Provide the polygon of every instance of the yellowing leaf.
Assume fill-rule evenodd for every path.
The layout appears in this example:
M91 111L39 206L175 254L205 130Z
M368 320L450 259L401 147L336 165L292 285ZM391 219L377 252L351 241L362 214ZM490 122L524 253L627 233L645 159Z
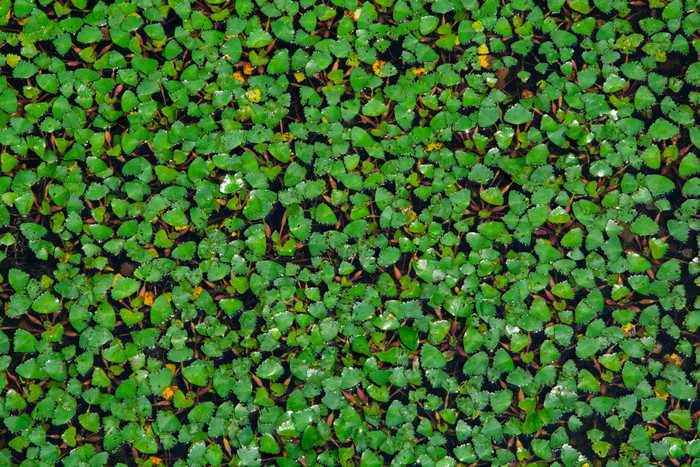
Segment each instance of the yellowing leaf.
M169 386L165 388L165 390L161 393L162 397L167 400L171 399L174 395L176 391L177 387L175 386Z
M668 393L660 393L657 388L654 388L654 394L658 397L663 399L666 400L668 399Z
M200 285L199 287L194 288L191 293L191 296L193 300L199 297L200 294L202 293L203 289Z
M246 92L246 98L251 102L256 103L260 101L261 97L261 91L258 89L251 89Z
M489 53L489 49L487 45L485 44L483 44L479 46L477 52L481 55L485 55Z
M146 292L145 294L144 301L144 305L149 306L150 306L153 304L154 298L154 294L151 292Z
M160 466L164 465L162 459L159 458L154 456L150 456L149 459L151 462L153 466Z
M376 75L380 77L385 77L387 76L382 73L381 74L381 69L386 65L386 61L376 60L374 64L373 65L373 70Z
M16 65L20 62L21 58L20 56L13 54L8 54L6 57L6 63L12 68L16 67Z
M488 68L490 65L487 55L479 55L479 62L482 68Z
M622 328L625 332L625 336L629 336L631 330L635 328L635 326L631 323L625 324L627 325L622 326Z
M249 63L244 65L244 69L243 70L245 75L250 75L253 73L254 67L250 64Z

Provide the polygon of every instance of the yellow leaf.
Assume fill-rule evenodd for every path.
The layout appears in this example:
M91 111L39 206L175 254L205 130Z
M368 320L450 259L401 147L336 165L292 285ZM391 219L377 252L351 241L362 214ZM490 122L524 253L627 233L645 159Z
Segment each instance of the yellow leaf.
M382 73L381 74L381 69L386 65L386 61L376 60L373 66L373 70L376 75L380 77L385 77L387 76Z
M359 65L360 64L360 60L358 56L355 54L346 59L346 65L350 67L354 67Z
M153 304L154 298L154 294L151 292L146 292L145 294L144 301L144 305L149 306L150 306Z
M250 75L253 73L254 67L250 64L249 63L244 65L244 69L243 70L245 75Z
M175 386L169 386L165 388L165 390L161 393L162 397L167 400L171 399L174 395L176 391L177 387Z
M488 68L490 65L487 55L479 55L479 62L482 68Z
M636 327L631 323L629 323L621 327L625 331L625 335L628 336L630 331Z
M193 300L199 297L203 290L204 289L200 286L195 288L194 288L191 293L191 296Z
M250 102L255 103L259 102L261 98L261 91L258 89L251 89L246 92L246 97Z
M172 375L174 376L177 368L176 365L172 364L165 364L165 367L171 370Z
M489 53L489 49L487 45L485 44L483 44L478 47L478 54L485 55Z
M654 388L654 392L656 396L665 400L669 399L668 398L668 393L663 393L663 394L658 391L657 388Z
M19 62L20 62L21 58L20 56L13 54L7 54L6 59L6 63L12 68L16 67Z
M153 466L160 466L164 465L162 459L159 458L154 456L150 456L149 459L151 462Z

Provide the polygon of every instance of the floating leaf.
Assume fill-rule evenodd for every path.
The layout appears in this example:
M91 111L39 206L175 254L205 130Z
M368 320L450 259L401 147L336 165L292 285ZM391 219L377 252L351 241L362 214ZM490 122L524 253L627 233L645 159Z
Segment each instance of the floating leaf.
M45 292L35 299L32 305L32 310L41 313L48 314L58 312L61 308L61 303L59 299L49 292Z
M531 121L533 117L531 112L524 107L520 104L516 104L508 110L505 114L503 118L506 122L513 124L523 124Z
M677 134L678 132L678 127L667 120L663 118L658 118L649 128L648 132L649 136L655 139L668 139Z
M112 298L116 300L120 300L126 298L133 294L139 289L140 285L139 281L131 278L127 277L118 276L115 281L111 292Z

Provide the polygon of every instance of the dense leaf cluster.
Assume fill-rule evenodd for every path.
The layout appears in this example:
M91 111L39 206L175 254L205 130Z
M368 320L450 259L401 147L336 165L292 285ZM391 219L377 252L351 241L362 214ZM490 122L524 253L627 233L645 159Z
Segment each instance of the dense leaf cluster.
M3 315L0 339L0 464L5 465L403 465L698 465L700 454L698 411L700 302L698 298L700 207L700 18L698 0L562 0L536 1L278 0L138 0L117 2L18 0L0 2L0 301Z

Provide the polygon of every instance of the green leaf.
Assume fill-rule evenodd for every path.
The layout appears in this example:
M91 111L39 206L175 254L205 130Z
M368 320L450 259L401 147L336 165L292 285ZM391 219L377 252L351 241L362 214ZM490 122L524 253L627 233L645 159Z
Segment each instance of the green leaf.
M632 428L630 434L628 443L635 449L643 453L649 453L651 450L651 445L650 438L648 433L641 424L635 424Z
M273 41L273 37L267 32L259 27L255 29L248 35L246 45L252 48L259 48L264 47L268 45Z
M645 374L640 367L635 364L631 362L626 362L623 367L622 375L624 384L628 388L633 388L637 386L644 378Z
M281 448L277 442L272 435L267 433L262 436L260 443L260 452L268 454L278 454L281 452Z
M19 328L15 331L14 338L13 351L17 353L30 353L35 351L38 341L33 335L24 329Z
M662 264L658 269L655 277L659 280L668 281L672 282L678 280L681 276L681 271L680 264L678 260L674 258Z
M411 327L403 326L399 328L399 337L404 345L409 349L413 351L417 350L418 346L419 338L418 330Z
M168 433L176 431L180 429L182 425L176 416L170 412L159 410L157 414L156 420L157 424L159 430L165 433Z
M679 426L683 430L688 430L692 427L691 414L689 410L675 410L668 413L668 417L671 421Z
M645 177L646 186L654 197L659 196L667 194L675 189L675 185L673 181L662 175L656 174L650 174Z
M285 49L277 51L273 57L270 61L267 67L267 72L273 74L287 73L290 69L289 60L289 52Z
M478 123L480 127L486 128L491 126L497 122L501 117L501 111L498 107L492 106L482 106L479 111L478 116Z
M368 225L367 221L363 219L359 219L354 221L347 224L343 230L343 232L350 237L358 238L363 236L366 231Z
M562 224L570 222L571 220L570 214L561 206L558 206L549 213L548 220L555 224Z
M667 401L660 397L655 397L651 398L642 400L642 417L644 421L650 421L658 418L664 411L666 407Z
M30 278L29 274L14 268L10 268L8 275L9 283L15 291L20 292L24 291L28 283Z
M160 295L153 302L151 306L150 313L150 320L153 325L158 325L170 319L173 315L173 309L169 301L166 296Z
M14 69L12 75L15 78L26 79L31 77L36 74L39 70L37 66L30 62L23 60L21 60L18 65Z
M112 292L111 292L113 300L121 300L128 297L138 291L140 286L140 282L134 279L126 277L118 276L112 288Z
M586 359L596 354L600 349L600 344L598 340L593 338L587 337L581 337L578 341L576 348L576 356L582 359Z
M58 312L61 308L61 303L59 299L49 292L45 292L35 299L32 305L32 310L36 312L41 313L48 314Z
M657 102L656 96L646 86L642 86L637 89L634 100L634 105L637 110L644 110L648 108Z
M513 124L523 124L528 122L532 120L533 116L531 112L520 104L518 102L506 112L503 118L506 122Z
M695 154L689 152L682 160L679 167L679 175L684 176L684 177L690 175L700 172L700 162Z
M645 215L640 215L630 227L631 232L637 235L651 235L656 234L659 230L659 226L652 219Z
M208 363L202 360L198 360L193 363L182 368L182 375L191 383L198 386L207 386L209 383L210 372Z
M667 120L663 118L659 118L649 127L648 134L649 136L655 139L665 140L670 138L678 133L678 126L673 124Z
M700 86L700 62L695 61L691 64L686 71L685 80L689 83L695 86Z
M554 295L561 298L566 299L571 299L574 297L574 293L570 283L568 282L562 282L554 285L551 290Z
M486 374L488 367L488 363L489 359L487 354L483 350L470 357L464 365L463 372L467 375L481 375Z
M100 416L96 413L85 413L78 416L78 419L82 427L88 431L97 432L100 430Z
M504 204L504 199L503 195L499 189L495 187L487 189L480 193L480 197L485 201L490 204L500 206Z
M279 359L275 357L270 357L261 363L256 371L256 375L260 378L265 379L269 379L275 381L283 374L284 370L283 366L281 364Z
M435 368L442 368L447 364L446 360L442 352L440 352L437 348L430 344L423 344L421 348L421 364L424 368L428 369Z
M381 267L385 267L393 264L397 262L401 256L401 249L394 247L388 247L380 252L379 256L377 260L377 265Z
M603 91L606 93L614 93L623 89L627 86L627 80L621 77L616 74L610 74L603 84Z
M338 221L337 217L333 210L326 204L320 204L316 209L314 218L318 222L325 225L335 225Z
M134 440L133 445L137 450L143 453L148 454L156 454L158 451L158 445L154 434L147 434L143 436Z
M102 32L96 27L88 25L85 25L81 30L76 37L76 40L83 43L90 43L99 42L102 38Z
M493 411L497 414L502 413L510 407L513 397L513 393L509 390L501 390L490 394L490 403Z
M697 398L697 392L693 385L687 381L683 380L674 380L667 385L667 389L670 394L678 399L689 400Z
M12 114L16 112L18 107L18 102L15 93L7 90L0 94L0 109L3 110L9 114Z
M562 239L561 238L561 243L563 247L570 248L577 248L581 246L583 241L583 231L579 228L574 228L566 233Z
M590 6L588 0L571 0L570 4L569 4L572 9L577 12L585 15L589 13L590 11Z
M385 113L388 109L388 108L383 101L376 97L365 104L362 108L362 113L367 116L372 117L376 117L381 115Z
M374 140L371 135L361 128L357 126L353 126L351 132L351 140L353 145L357 147L368 147L374 144Z

